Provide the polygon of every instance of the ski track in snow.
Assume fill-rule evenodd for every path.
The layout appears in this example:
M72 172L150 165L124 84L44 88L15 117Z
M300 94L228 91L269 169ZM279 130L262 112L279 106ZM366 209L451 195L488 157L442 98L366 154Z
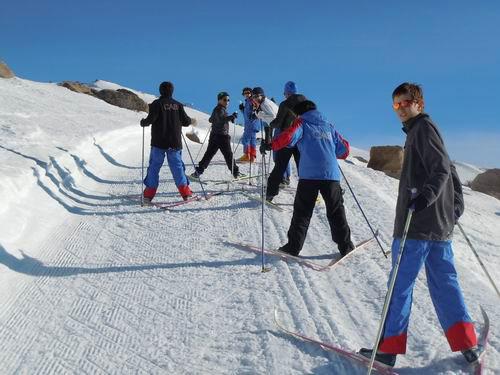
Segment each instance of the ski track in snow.
M375 241L328 272L315 272L296 263L266 257L270 272L260 273L261 256L234 247L230 241L260 245L261 205L235 190L243 188L260 194L260 187L235 184L226 194L165 210L141 206L129 197L140 194L140 129L136 124L109 130L65 144L62 138L47 153L22 147L22 143L3 143L0 152L28 169L33 186L28 204L15 213L42 203L36 220L22 222L27 239L18 240L11 234L0 247L0 278L8 283L0 287L2 302L0 309L0 373L165 374L364 374L366 369L331 353L278 332L273 321L273 309L279 307L285 324L307 334L352 350L372 345L378 327L390 265ZM398 358L398 374L470 374L460 355L450 352L435 315L422 272L417 281L406 356ZM375 227L386 250L390 249L397 181L355 160L340 163L366 214ZM499 318L498 303L468 246L458 232L454 241L457 268L473 318L480 317L479 303L485 307L493 322L485 373L500 373L499 343L494 323ZM495 279L499 279L498 229L500 205L496 199L467 190L467 212L461 221ZM330 234L324 203L318 203L314 213L302 255L317 257L315 261L327 264L329 256L338 254ZM28 97L21 110L12 97L0 117L3 137L16 131L13 126L3 124L14 118L24 123L51 110L50 101L34 101ZM265 206L266 247L275 248L285 243L293 208L286 205L283 212ZM371 236L371 232L343 181L345 207L355 243ZM81 96L56 87L16 79L11 86L67 100L81 100ZM177 201L179 197L168 168L163 166L157 201ZM86 97L84 105L94 105L96 114L121 117L124 122L141 117ZM202 177L208 180L230 178L220 154ZM292 205L294 189L285 189L275 201ZM226 185L207 185L207 191L226 190ZM186 149L183 155L189 174L192 170ZM189 142L193 157L201 146ZM7 214L18 207L10 201ZM45 131L42 125L34 132L40 136ZM201 193L199 184L192 182L192 188ZM83 121L75 115L73 124Z

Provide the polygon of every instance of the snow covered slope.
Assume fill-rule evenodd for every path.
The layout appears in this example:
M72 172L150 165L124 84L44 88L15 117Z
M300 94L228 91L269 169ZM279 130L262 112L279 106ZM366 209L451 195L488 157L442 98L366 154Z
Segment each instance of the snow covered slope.
M354 349L373 344L381 311L389 264L375 244L352 256L345 264L322 274L293 263L267 259L272 272L260 273L260 257L234 246L232 242L260 243L260 205L238 192L239 185L210 200L186 204L170 211L140 207L132 196L141 192L141 157L142 131L137 122L144 115L114 107L100 100L55 85L16 79L0 80L0 300L0 373L187 374L362 374L365 370L321 349L280 334L272 321L275 306L282 310L284 323L321 339ZM422 273L416 287L407 355L398 359L399 374L470 374L460 355L451 353L438 325ZM369 168L354 158L341 164L369 218L380 231L382 240L388 245L391 239L397 181ZM469 309L480 325L480 304L488 311L492 323L491 348L487 355L487 373L499 373L498 300L462 237L457 233L455 240L456 261ZM495 280L500 280L500 200L465 189L467 211L461 221ZM336 250L330 238L324 205L317 205L302 255L325 263ZM272 248L284 243L291 216L292 191L281 192L276 201L286 204L284 213L266 207L264 218L266 244ZM355 241L366 238L371 234L347 189L344 201ZM167 166L162 170L158 201L175 201L179 198ZM228 179L230 175L219 154L203 176L208 179ZM188 113L198 119L201 138L207 133L208 115L188 109ZM188 141L193 158L202 146ZM226 190L226 185L207 185L207 191ZM192 171L187 150L183 151L188 173ZM246 189L257 194L260 187L245 185ZM146 130L146 156L150 135ZM193 190L200 191L200 185L192 184Z

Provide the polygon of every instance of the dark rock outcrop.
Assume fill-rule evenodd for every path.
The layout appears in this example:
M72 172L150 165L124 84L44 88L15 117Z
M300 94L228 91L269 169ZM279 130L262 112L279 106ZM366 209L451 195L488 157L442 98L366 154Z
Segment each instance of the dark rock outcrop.
M92 95L93 97L94 93L91 88L79 82L71 81L64 81L60 83L59 84L59 85L68 89L75 92L91 95Z
M487 194L500 199L500 169L490 169L476 176L474 180L470 184L471 189L477 191Z
M404 154L402 146L375 146L370 148L370 159L367 165L367 167L384 172L388 175L395 178L399 179L402 167Z
M8 67L6 63L1 60L0 61L0 78L11 78L15 77L15 76L11 69Z
M128 90L124 89L112 90L108 89L104 89L99 91L94 91L95 96L105 101L110 104L123 108L129 109L130 110L148 112L148 104L138 96L134 93Z
M192 141L200 144L202 143L200 139L196 133L192 132L185 134L188 139Z

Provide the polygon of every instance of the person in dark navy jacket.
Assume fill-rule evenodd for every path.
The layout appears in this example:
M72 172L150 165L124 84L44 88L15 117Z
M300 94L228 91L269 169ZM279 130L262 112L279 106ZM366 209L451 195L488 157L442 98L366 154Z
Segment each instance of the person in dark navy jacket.
M298 171L299 179L295 198L293 215L290 227L288 231L288 243L281 247L280 250L292 255L298 255L303 246L318 194L320 192L326 204L327 216L333 241L337 244L340 253L343 257L354 248L351 238L350 228L347 222L340 183L341 177L337 159L345 159L349 153L349 144L321 114L312 101L306 100L296 105L293 112L298 115L292 125L279 134L272 142L272 149L276 151L286 147L298 147L300 154L300 158Z
M191 119L186 113L182 104L172 98L174 86L171 82L161 82L159 89L161 97L153 102L149 105L149 115L139 123L143 128L152 124L151 135L151 147L148 170L144 182L146 187L143 193L145 203L151 202L155 195L159 184L159 173L164 161L165 154L167 157L168 164L179 192L184 200L192 196L192 192L189 186L189 182L185 174L185 166L182 159L182 127L186 127L192 125L196 125L195 119Z
M234 122L237 117L237 112L234 112L230 115L227 114L227 110L230 100L229 93L222 91L217 96L218 104L213 110L209 120L212 125L207 149L191 177L198 179L209 165L212 159L219 149L222 153L228 168L232 173L234 178L244 176L240 173L238 165L235 163L231 146L231 138L229 134L229 122Z

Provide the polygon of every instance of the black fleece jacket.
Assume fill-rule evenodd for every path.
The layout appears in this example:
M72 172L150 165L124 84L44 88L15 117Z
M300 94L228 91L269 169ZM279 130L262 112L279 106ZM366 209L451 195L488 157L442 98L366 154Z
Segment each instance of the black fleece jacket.
M170 148L175 149L182 149L181 126L188 127L192 121L190 117L186 113L182 104L171 97L166 96L162 96L149 105L149 114L142 124L152 124L151 135L151 146L166 149Z
M427 114L422 113L404 123L403 131L407 134L404 152L404 159L399 186L399 191L396 210L396 216L394 228L394 237L401 238L403 233L411 194L410 189L415 187L418 193L424 197L427 203L427 207L421 211L413 214L408 233L409 239L442 241L450 239L457 218L463 211L463 200L461 184L455 169L450 160L440 133L436 125Z

